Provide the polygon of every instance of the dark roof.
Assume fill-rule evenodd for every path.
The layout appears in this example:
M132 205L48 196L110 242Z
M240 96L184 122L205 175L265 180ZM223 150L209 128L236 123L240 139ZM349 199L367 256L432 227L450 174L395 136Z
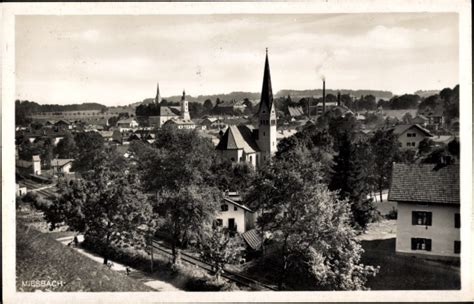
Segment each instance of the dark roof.
M402 134L411 128L414 127L418 129L427 135L431 137L432 135L428 130L424 128L417 124L400 124L402 125L398 125L393 128L393 133L398 136Z
M246 232L245 232L241 235L244 240L252 249L257 250L261 247L262 242L262 238L259 234L256 229L252 229Z
M240 204L233 200L229 198L224 198L224 202L225 201L234 205L249 212L253 212L251 213L255 212L251 210L251 209L244 205Z
M161 106L160 109L160 116L179 116L180 114L180 110L179 112L176 108L167 106Z
M237 126L229 126L220 141L215 150L228 150L243 149L247 153L251 153L260 151L258 146L252 134L253 132L250 128L244 125Z
M459 165L457 164L442 166L434 164L399 164L395 163L393 166L391 186L389 193L388 200L394 201L451 204L460 204L460 184Z

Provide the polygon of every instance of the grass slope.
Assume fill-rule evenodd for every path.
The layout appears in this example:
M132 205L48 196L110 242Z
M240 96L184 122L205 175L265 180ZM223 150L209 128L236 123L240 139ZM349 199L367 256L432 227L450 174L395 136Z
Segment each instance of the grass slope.
M362 245L365 251L362 257L362 262L369 265L380 266L380 271L375 278L369 279L367 286L373 290L445 290L460 289L460 268L447 262L438 262L410 256L399 255L395 254L395 238L380 240L362 241Z
M152 291L152 289L127 277L125 274L114 272L103 265L95 262L77 252L73 249L63 245L48 235L18 223L17 228L17 245L16 256L17 262L16 266L17 274L17 279L16 283L18 291L22 291L29 292L37 290L50 291L86 291L90 292L107 291ZM50 287L39 287L23 286L22 281L47 280L64 281L64 286Z

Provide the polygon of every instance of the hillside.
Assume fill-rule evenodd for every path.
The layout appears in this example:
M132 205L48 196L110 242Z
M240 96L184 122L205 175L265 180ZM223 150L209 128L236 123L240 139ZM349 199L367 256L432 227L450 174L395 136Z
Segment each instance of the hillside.
M326 89L326 94L330 94L337 95L338 92L341 92L341 94L347 94L357 98L362 95L366 96L367 95L372 95L376 97L376 100L381 99L385 100L389 99L393 96L392 92L388 91L374 90L354 90L342 89L340 90ZM309 90L282 90L277 93L276 97L286 96L290 95L293 99L297 98L295 99L311 96L318 97L322 97L322 89L313 89Z
M16 276L17 276L16 285L18 291L32 292L38 289L44 291L85 291L89 292L108 291L152 291L152 289L129 278L124 274L110 270L105 266L90 259L71 248L63 245L48 235L27 227L21 223L17 223ZM51 287L42 287L22 286L22 282L32 281L33 280L41 280L60 281L64 282L63 286Z
M207 98L214 102L218 98L221 100L229 101L234 100L238 101L247 98L250 100L259 100L260 96L260 93L254 92L244 92L238 91L225 94L201 95L194 97L186 94L186 99L190 102L198 102L203 103ZM343 94L348 94L355 97L359 97L362 95L374 95L378 101L378 99L389 99L393 96L392 92L375 90L337 90L327 89L325 93L336 95L339 91ZM304 97L313 96L318 97L322 96L322 89L313 89L311 90L284 90L278 91L275 95L276 98L290 96L295 99L299 99ZM182 96L174 95L176 96L162 97L171 102L179 102ZM154 98L147 98L140 103L147 104L154 102Z

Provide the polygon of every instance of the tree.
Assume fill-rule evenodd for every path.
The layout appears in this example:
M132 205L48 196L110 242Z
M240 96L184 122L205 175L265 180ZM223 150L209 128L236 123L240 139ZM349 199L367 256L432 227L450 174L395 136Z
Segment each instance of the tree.
M418 153L421 155L425 155L429 154L432 150L434 144L432 140L430 138L426 138L421 141L420 142L418 146Z
M340 200L348 199L351 210L351 219L354 226L359 229L365 229L367 224L375 220L377 216L377 212L372 200L367 198L370 186L369 171L373 161L373 156L370 150L370 146L366 143L356 143L352 142L348 134L344 133L341 137L339 142L338 153L334 158L334 164L332 168L332 174L328 189L335 191L339 191L338 193Z
M248 197L252 201L257 202L260 210L260 215L257 220L258 227L264 231L269 232L273 235L273 240L277 246L278 265L279 269L278 282L280 291L284 288L287 278L291 275L307 278L312 281L318 290L332 290L337 289L344 290L363 289L368 276L374 275L376 271L373 267L359 264L362 249L355 237L355 232L350 223L350 214L347 202L338 199L336 193L329 191L325 185L319 182L318 176L319 172L309 163L299 160L295 162L290 160L276 162L272 165L263 169L256 179Z
M86 172L95 169L100 159L100 155L104 150L104 139L99 133L95 132L83 132L75 134L74 140L76 144L77 150L77 157L72 166L74 171L81 172Z
M392 170L392 166L399 152L399 145L396 137L391 131L378 130L373 136L370 141L372 147L373 155L375 156L371 174L373 183L379 192L381 202L382 200L382 193L384 189L388 188Z
M170 234L173 259L173 264L178 263L178 247L185 247L189 241L197 238L199 232L207 226L211 224L218 207L220 199L219 191L211 187L190 185L181 188L177 191L172 191L166 190L161 192L158 198L156 209L164 219L162 228Z
M209 140L197 135L196 131L180 130L173 128L162 128L156 133L154 146L142 149L138 146L133 146L133 151L137 151L136 155L137 171L140 172L145 189L156 194L155 210L163 217L162 231L168 233L172 240L173 262L177 262L177 247L185 247L191 240L196 238L196 234L203 226L210 223L218 207L220 194L219 190L208 183L211 178L210 168L216 161L215 148Z
M67 132L66 132L63 138L59 141L57 145L54 149L54 154L59 158L72 158L72 159L76 158L77 154L77 149L76 144L74 140L74 138L71 133Z
M203 104L203 106L208 113L212 110L214 106L211 100L210 99L206 99Z
M216 226L211 228L206 227L200 235L199 246L201 258L212 265L216 279L219 281L222 272L226 264L233 264L240 261L242 248L245 248L241 238L238 236L231 237L229 232L227 229L220 226Z
M408 112L404 114L402 118L402 122L405 124L412 124L413 117L412 116L409 112Z
M236 191L240 193L245 192L248 188L255 174L255 171L253 167L247 163L233 163L228 160L221 160L223 161L218 161L213 164L210 169L210 174L206 182L208 184L217 186L218 189L225 190Z
M116 246L123 247L131 246L142 249L145 244L145 237L140 228L144 226L152 228L154 224L152 207L142 192L136 174L130 174L128 170L117 170L113 164L119 155L114 155L108 158L103 159L100 165L96 167L93 173L86 175L84 180L71 181L69 185L61 189L62 193L60 197L54 201L53 206L45 212L45 217L53 230L63 222L77 231L84 233L85 240L97 248L104 258L104 264L107 264L111 248Z

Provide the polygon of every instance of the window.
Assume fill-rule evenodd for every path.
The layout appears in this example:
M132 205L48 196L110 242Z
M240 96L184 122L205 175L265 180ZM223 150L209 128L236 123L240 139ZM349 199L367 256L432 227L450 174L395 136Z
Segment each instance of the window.
M276 123L276 122L273 118L271 121L271 125L275 125Z
M228 211L228 205L226 204L222 204L221 207L221 211L224 211L222 212Z
M460 214L459 213L455 213L454 217L455 216L454 221L455 225L454 223L455 228L460 228L461 226L460 218Z
M411 249L414 250L418 250L431 251L431 239L417 238L412 238L411 241Z
M215 221L215 225L218 226L222 226L223 224L223 220L221 219L216 219Z
M413 211L412 214L412 225L416 225L431 226L432 224L432 212L417 211Z
M237 206L234 206L234 211L237 211L238 210Z
M252 162L252 156L249 156L249 161Z
M265 132L263 132L263 136L265 136Z
M456 254L460 254L461 252L461 241L454 241L454 253Z

